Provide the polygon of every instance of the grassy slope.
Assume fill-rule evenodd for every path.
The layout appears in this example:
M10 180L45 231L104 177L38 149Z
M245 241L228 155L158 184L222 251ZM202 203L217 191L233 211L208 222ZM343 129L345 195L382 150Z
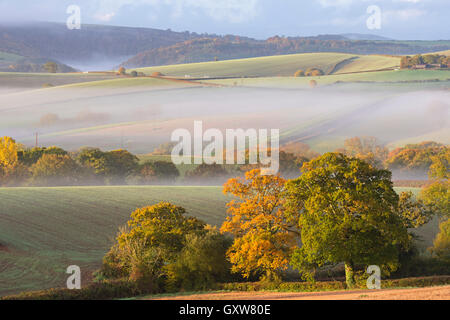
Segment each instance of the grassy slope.
M192 77L262 77L285 76L291 76L299 69L305 70L312 67L320 68L327 74L333 71L337 64L352 58L357 58L345 66L351 70L360 72L363 71L393 67L399 64L398 58L378 56L359 56L350 54L336 53L309 53L303 54L285 55L231 60L223 61L187 64L143 68L135 69L146 73L160 72L169 76L184 77L188 75Z
M154 204L161 201L169 201L186 208L189 214L200 218L213 225L220 225L226 215L225 203L231 199L223 195L221 187L169 187L149 186L139 187L127 186L125 187L85 187L51 188L18 188L0 189L0 243L9 250L0 252L0 295L22 291L64 286L66 277L65 270L69 265L79 265L84 273L84 277L88 277L98 267L103 256L111 245L118 228L126 223L131 212L138 207ZM436 231L436 226L432 225L422 232L428 242L432 240ZM419 189L412 189L417 193Z
M316 80L319 85L326 85L338 82L399 82L428 81L435 80L446 81L450 80L450 71L444 70L399 70L397 71L361 72L362 73L342 74L335 74L317 77L278 77L235 79L209 80L204 80L204 81L218 84L260 87L290 87L292 88L309 86L309 82L312 80Z
M27 89L31 89L42 88L44 84L50 84L56 86L65 85L75 83L96 81L116 78L116 76L109 74L91 73L93 74L73 73L66 73L62 74L58 73L53 74L47 73L27 73L5 72L0 72L0 87L11 87Z
M0 243L8 248L9 252L0 251L0 295L26 290L33 290L58 286L64 286L66 277L65 270L71 264L79 265L88 275L99 266L101 259L110 246L119 226L125 224L134 209L162 201L170 201L187 209L189 215L194 215L212 224L219 224L224 220L226 198L218 187L86 187L84 188L46 188L38 189L32 188L0 189Z

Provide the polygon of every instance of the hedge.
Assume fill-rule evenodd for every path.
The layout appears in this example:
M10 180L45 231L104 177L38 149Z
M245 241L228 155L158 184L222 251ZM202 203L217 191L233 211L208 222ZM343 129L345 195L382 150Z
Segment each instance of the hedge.
M294 282L268 283L262 283L258 282L254 283L227 283L220 286L220 290L233 291L268 291L293 292L331 291L342 290L347 289L345 281L329 281L325 282ZM432 277L410 278L390 280L382 280L382 289L389 288L422 287L446 285L450 285L450 276L434 276ZM365 283L360 283L357 288L361 289L365 288Z
M56 289L51 289L42 291L26 292L17 295L0 298L0 300L101 300L125 298L158 293L144 289L136 283L127 281L109 281L107 282L95 283L87 287L80 290ZM345 281L329 281L327 282L291 282L269 283L260 282L244 283L227 283L218 285L214 290L235 291L263 291L296 292L333 291L346 289ZM389 280L382 280L382 289L391 288L426 287L446 285L450 285L450 276L435 276L431 277L411 278ZM360 283L359 289L365 288L365 284Z

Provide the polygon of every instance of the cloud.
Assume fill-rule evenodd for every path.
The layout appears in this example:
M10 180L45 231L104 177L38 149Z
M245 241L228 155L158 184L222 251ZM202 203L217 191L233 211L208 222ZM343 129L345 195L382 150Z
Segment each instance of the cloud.
M257 14L257 7L260 0L98 0L98 8L94 17L99 20L108 21L118 14L123 7L128 6L132 7L147 6L151 9L158 11L164 7L170 10L172 17L180 17L186 14L205 14L215 20L236 23L244 22L253 19Z
M392 10L383 12L383 18L386 20L394 20L392 21L399 20L406 21L412 19L420 17L426 14L426 10L412 9L406 9L402 10Z

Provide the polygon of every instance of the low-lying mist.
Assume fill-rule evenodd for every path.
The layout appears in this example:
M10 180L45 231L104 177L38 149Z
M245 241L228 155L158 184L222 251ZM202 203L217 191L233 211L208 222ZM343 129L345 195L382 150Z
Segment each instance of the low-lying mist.
M74 150L87 145L107 150L125 148L134 153L150 153L157 145L170 141L171 133L178 128L193 130L193 121L203 120L204 129L217 128L221 130L242 128L281 129L281 142L300 141L310 144L312 148L320 152L336 150L346 138L356 136L375 136L384 144L394 147L400 144L432 140L444 143L450 143L449 116L450 91L446 90L400 90L381 87L378 91L373 84L353 86L349 84L319 87L312 89L266 89L234 87L199 87L175 84L171 86L156 87L147 85L125 86L73 86L12 93L0 91L0 136L8 135L31 147L35 142L35 132L39 133L39 144L43 146L56 145L69 150Z

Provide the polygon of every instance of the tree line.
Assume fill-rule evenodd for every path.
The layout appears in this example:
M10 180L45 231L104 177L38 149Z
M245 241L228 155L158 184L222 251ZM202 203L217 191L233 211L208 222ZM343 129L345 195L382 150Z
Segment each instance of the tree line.
M165 156L169 157L173 144L164 144L156 148L149 161L142 161L135 155L126 150L103 151L98 148L85 147L72 153L58 147L43 147L27 148L17 143L11 137L1 137L0 142L0 186L52 186L95 185L122 185L131 184L136 185L169 184L177 183L221 185L230 178L238 175L243 176L245 172L262 167L249 164L249 150L246 150L246 163L241 165L202 164L188 168L187 172L183 172L169 160L164 160ZM339 153L364 160L378 169L388 169L394 173L395 178L404 179L410 177L426 180L427 173L435 161L449 157L450 149L445 145L434 142L425 142L417 144L411 144L390 151L378 143L375 137L355 137L346 140L343 147L334 151ZM320 155L305 144L297 142L284 145L279 152L280 175L285 178L295 178L301 174L299 167Z

